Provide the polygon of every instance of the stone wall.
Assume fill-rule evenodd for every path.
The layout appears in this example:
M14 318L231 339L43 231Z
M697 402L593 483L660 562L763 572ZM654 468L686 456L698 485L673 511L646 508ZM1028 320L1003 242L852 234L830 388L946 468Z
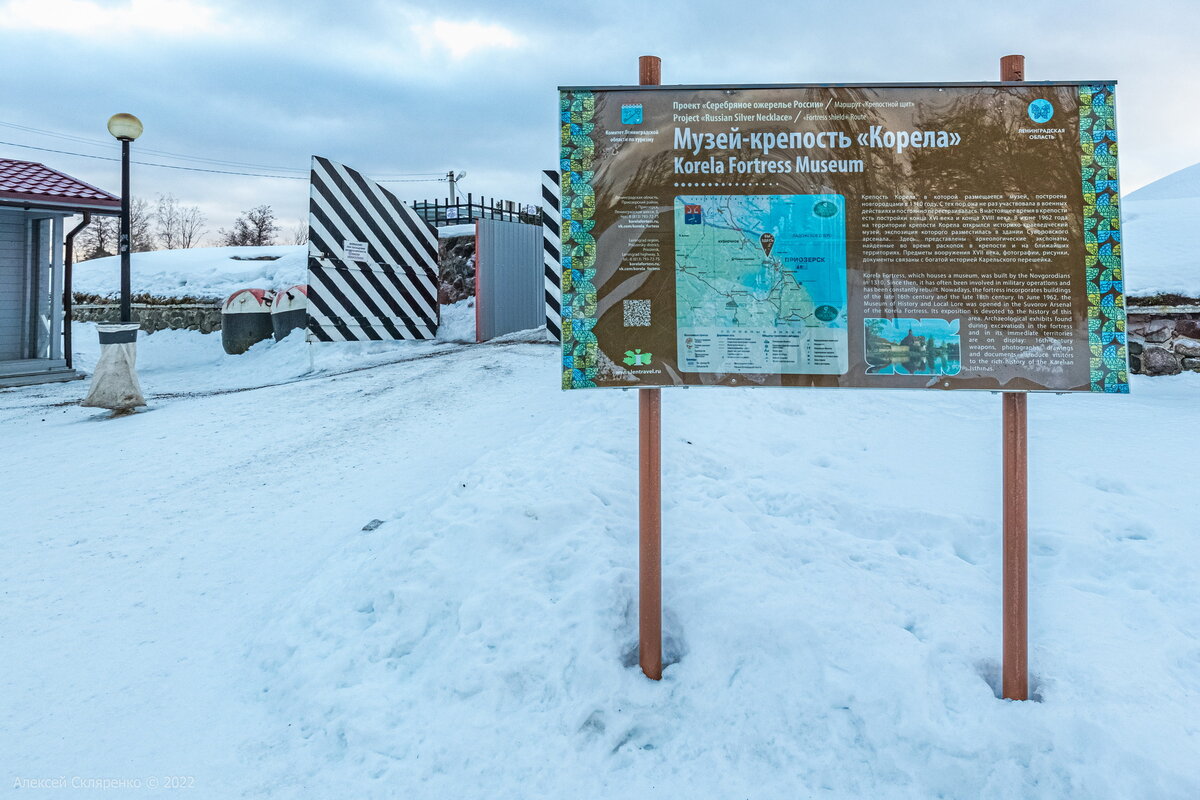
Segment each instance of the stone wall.
M1128 308L1128 329L1131 373L1151 376L1174 375L1184 371L1200 372L1200 306L1133 308ZM152 332L168 329L186 329L209 333L221 330L221 302L216 302L161 304L136 303L132 305L133 316L143 331ZM456 237L441 241L441 283L438 299L443 303L451 303L474 295L474 237ZM119 305L115 303L82 303L73 305L73 320L90 322L116 322L119 318Z
M1131 373L1151 376L1174 375L1184 371L1200 372L1200 307L1185 307L1154 309L1133 307L1128 309L1128 330Z
M451 304L475 295L475 240L474 235L441 238L439 242L439 284L438 299L441 304Z
M185 329L209 333L221 330L221 303L171 304L133 304L131 308L133 319L139 322L142 330L150 333L167 329ZM77 304L73 306L72 318L76 321L95 322L117 322L120 317L120 304Z

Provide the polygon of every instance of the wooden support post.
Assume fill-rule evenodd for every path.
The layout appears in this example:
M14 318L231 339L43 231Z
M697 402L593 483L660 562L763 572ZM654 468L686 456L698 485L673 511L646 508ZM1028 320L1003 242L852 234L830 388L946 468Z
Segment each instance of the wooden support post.
M1003 394L1003 646L1002 694L1005 699L1028 700L1028 575L1027 510L1027 392L1008 392Z
M662 672L661 526L661 388L639 389L639 468L640 480L639 503L639 662L645 675L654 680L660 680Z
M1003 599L1002 695L1005 699L1028 700L1028 577L1027 438L1027 392L1009 392L1003 394ZM1001 81L1024 81L1024 55L1008 55L1001 58Z
M662 674L661 522L661 388L638 389L639 401L639 663L645 675L652 680L660 680ZM639 85L659 85L661 81L661 58L654 56L640 56L639 61Z
M639 85L661 85L661 58L656 56L648 55L639 57Z
M1015 54L1002 57L1000 62L1001 76L1001 81L1023 81L1025 72L1023 55Z

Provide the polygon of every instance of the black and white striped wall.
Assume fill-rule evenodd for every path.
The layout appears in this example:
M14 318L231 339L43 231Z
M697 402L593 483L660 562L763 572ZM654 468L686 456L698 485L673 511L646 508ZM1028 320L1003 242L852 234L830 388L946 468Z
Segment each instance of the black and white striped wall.
M307 337L310 342L422 339L434 338L441 317L438 302L438 243L436 230L387 190L355 170L325 158L313 156L310 186Z
M561 258L561 195L560 172L556 170L543 170L542 175L542 209L546 321L547 331L554 340L561 340L561 275L562 271Z

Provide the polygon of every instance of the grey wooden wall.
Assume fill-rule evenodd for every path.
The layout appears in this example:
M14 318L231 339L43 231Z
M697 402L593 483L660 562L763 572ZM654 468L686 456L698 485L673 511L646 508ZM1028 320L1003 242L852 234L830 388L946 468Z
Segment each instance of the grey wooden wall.
M27 264L27 218L23 212L0 209L0 361L24 358L29 356L27 343L29 318L27 312L28 269Z

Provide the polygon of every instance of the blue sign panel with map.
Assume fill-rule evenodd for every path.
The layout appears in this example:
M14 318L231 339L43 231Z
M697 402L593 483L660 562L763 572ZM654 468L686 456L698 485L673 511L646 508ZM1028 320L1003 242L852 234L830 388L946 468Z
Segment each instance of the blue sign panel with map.
M847 284L844 198L838 194L810 195L737 195L681 196L675 198L674 250L676 293L676 331L680 370L693 373L843 374L849 366L846 316Z

